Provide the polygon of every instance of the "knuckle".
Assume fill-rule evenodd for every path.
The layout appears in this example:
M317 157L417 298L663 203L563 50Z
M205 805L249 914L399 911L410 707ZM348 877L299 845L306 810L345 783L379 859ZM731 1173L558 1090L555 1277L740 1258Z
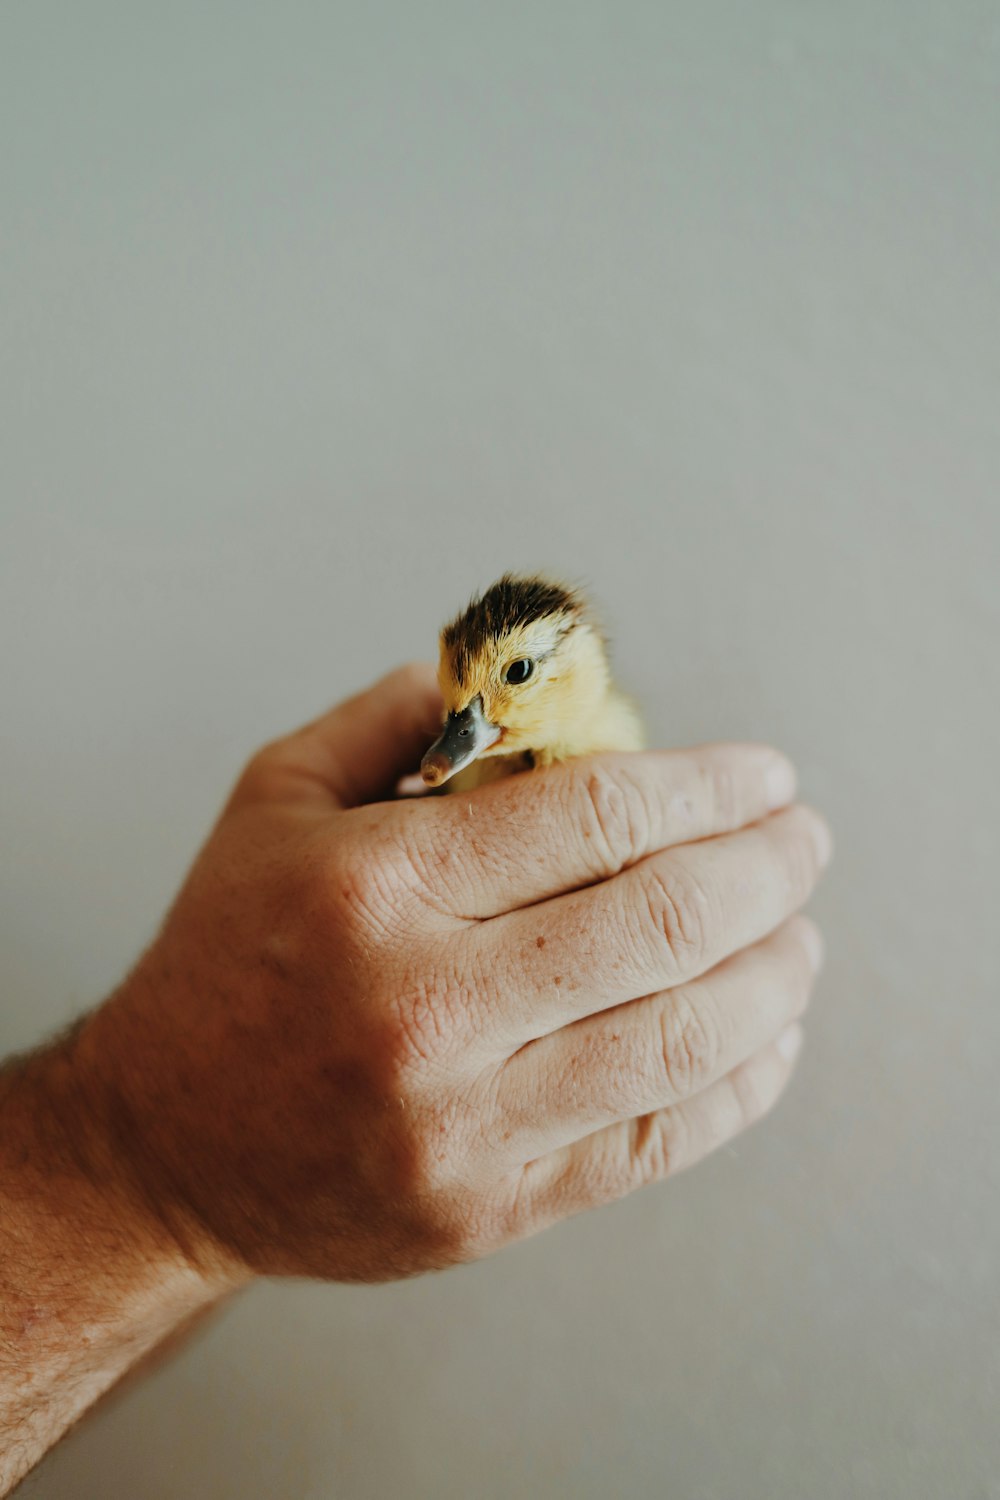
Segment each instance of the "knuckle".
M712 1072L722 1052L722 1044L718 1024L711 1020L707 1005L696 1005L684 992L675 992L670 1005L661 1012L661 1029L660 1044L663 1075L672 1093L682 1098L698 1091Z
M366 938L384 938L395 932L400 924L403 890L392 865L380 851L372 850L365 853L342 847L336 851L327 866L325 873L329 901L342 915L348 925Z
M433 1062L439 1054L443 1041L443 1027L436 996L423 987L402 996L396 1007L395 1022L389 1048L390 1055L397 1067L405 1073L415 1067L424 1067Z
M436 951L433 969L426 954L402 980L393 1010L392 1054L404 1068L426 1067L453 1053L458 1046L468 1048L474 1032L475 988L466 978L442 968L441 953Z
M433 903L428 894L431 885L426 856L419 853L415 842L395 819L362 807L342 815L340 837L330 859L328 869L331 893L337 905L362 929L384 935L414 929Z
M628 1136L627 1185L630 1190L661 1180L670 1174L678 1157L678 1118L665 1110L639 1116L631 1122Z
M648 819L645 813L642 794L636 783L620 770L613 772L605 767L594 766L579 772L572 787L573 800L583 807L583 837L593 840L600 854L602 867L610 872L616 872L639 858L644 848Z
M464 843L453 836L442 837L441 830L428 829L424 823L419 827L400 829L395 853L397 866L407 890L420 906L425 916L439 917L453 923L463 894L469 891L469 864ZM441 900L441 891L449 892L449 900Z
M436 986L418 982L407 989L398 1001L395 1012L396 1022L393 1040L393 1056L406 1068L429 1064L435 1060L445 1048L449 1031L447 997L439 992Z
M635 1160L632 1149L632 1142L636 1120L608 1131L604 1137L595 1141L583 1160L574 1164L565 1175L561 1184L562 1193L572 1205L594 1206L618 1199L640 1185L636 1178Z
M637 1116L609 1129L593 1142L585 1158L569 1172L561 1185L562 1194L577 1208L581 1205L592 1206L617 1200L644 1186L663 1180L683 1163L687 1130L682 1111L678 1109L661 1109Z
M426 806L420 798L405 807L357 808L342 815L343 825L349 833L358 858L365 862L368 877L379 882L390 878L394 903L402 914L426 923L440 918L450 929L464 922L460 914L463 903L474 890L476 868L488 852L456 808L457 798L429 799Z
M656 941L665 944L679 966L687 969L698 967L707 949L707 922L710 903L707 894L701 885L688 875L682 876L651 867L646 877L645 890L648 918Z

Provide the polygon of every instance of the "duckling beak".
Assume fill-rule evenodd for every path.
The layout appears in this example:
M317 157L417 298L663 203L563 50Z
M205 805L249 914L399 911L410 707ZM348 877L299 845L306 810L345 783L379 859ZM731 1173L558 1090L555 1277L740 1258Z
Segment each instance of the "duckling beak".
M449 714L442 733L424 755L421 765L421 772L424 782L431 786L439 786L500 738L502 730L485 718L481 696L476 696L462 712Z

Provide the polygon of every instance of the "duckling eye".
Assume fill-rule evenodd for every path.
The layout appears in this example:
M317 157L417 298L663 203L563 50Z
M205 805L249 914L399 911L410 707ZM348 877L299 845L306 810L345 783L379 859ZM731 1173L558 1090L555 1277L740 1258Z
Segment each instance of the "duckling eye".
M504 675L507 682L513 685L517 685L526 681L531 675L534 669L534 662L527 658L516 660L507 667Z

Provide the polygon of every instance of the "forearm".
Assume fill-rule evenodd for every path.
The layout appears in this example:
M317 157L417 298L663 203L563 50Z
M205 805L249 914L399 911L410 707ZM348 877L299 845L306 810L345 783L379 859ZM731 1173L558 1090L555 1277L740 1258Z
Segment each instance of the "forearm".
M4 1495L102 1394L153 1348L227 1289L222 1281L191 1265L134 1192L115 1177L112 1141L95 1148L92 1126L74 1092L72 1045L64 1041L0 1072L0 1495Z

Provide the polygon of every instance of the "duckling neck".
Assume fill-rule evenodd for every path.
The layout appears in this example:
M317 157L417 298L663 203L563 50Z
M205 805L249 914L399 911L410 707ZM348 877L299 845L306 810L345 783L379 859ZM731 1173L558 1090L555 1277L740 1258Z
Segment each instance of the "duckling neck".
M642 728L635 709L617 689L612 678L604 643L594 630L583 626L570 636L558 680L557 693L550 699L547 720L532 747L535 763L541 765L607 750L638 748L642 743Z
M535 764L542 765L609 750L632 750L642 748L644 737L641 722L635 709L628 699L609 684L602 696L587 715L578 717L572 723L558 726L544 743L531 751Z

